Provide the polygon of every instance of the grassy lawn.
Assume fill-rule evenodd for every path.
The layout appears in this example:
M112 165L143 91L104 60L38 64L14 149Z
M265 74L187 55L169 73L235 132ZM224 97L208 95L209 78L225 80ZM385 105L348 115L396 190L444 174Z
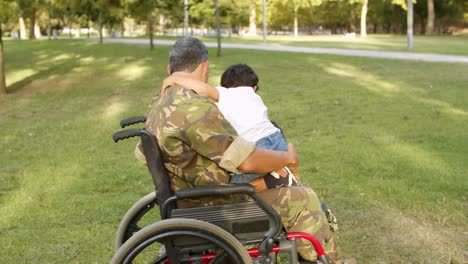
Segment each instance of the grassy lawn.
M339 239L343 255L365 263L464 263L466 251L466 197L468 172L468 65L399 61L338 56L237 50L224 50L221 58L215 57L215 49L210 49L210 84L217 84L223 69L232 64L242 62L250 64L260 76L261 94L270 110L270 117L282 126L289 141L295 144L301 158L301 172L303 181L314 189L336 213L340 224ZM0 263L107 263L113 255L113 239L120 220L131 205L145 194L153 190L153 184L145 168L139 165L133 157L134 139L114 144L110 135L119 128L118 121L128 116L144 114L165 75L168 47L157 47L152 53L143 45L98 44L89 42L60 40L56 41L5 41L7 77L10 94L0 100Z
M277 45L284 45L310 47L351 49L359 49L381 51L389 51L408 52L407 47L407 40L406 35L377 35L371 34L364 38L358 36L354 39L345 38L343 35L326 35L300 36L296 38L289 36L274 35L268 36L268 44ZM452 54L450 55L468 55L468 35L461 35L457 36L414 36L414 48L412 52L419 53ZM263 44L262 36L242 37L232 36L231 38L223 37L222 39L223 43ZM200 38L205 41L216 42L216 38L209 37ZM156 39L177 39L177 37L165 37L157 36Z

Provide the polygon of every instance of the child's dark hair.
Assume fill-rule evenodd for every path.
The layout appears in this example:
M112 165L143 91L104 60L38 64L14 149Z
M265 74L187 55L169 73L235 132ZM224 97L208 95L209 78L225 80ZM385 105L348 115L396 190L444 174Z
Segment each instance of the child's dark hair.
M251 67L245 64L237 64L231 66L224 71L221 78L221 86L228 88L243 86L247 86L252 87L257 86L258 90L258 77Z

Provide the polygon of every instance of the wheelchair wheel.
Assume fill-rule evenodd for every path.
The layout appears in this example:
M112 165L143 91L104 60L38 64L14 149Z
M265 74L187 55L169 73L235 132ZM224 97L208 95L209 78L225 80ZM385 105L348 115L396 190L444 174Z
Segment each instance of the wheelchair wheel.
M211 254L211 263L226 263L251 264L252 260L247 251L237 239L226 231L215 225L205 222L193 219L174 218L160 221L144 228L135 234L118 249L111 262L112 264L131 263L165 263L166 259L173 263L197 263L203 259L204 263L208 263L206 258ZM160 250L162 245L166 246L165 250Z
M139 223L147 212L154 208L156 203L156 192L151 192L142 198L138 201L128 210L123 218L120 223L115 239L115 249L116 251L135 233L142 229L141 225L145 223ZM156 217L146 224L154 223L157 220Z

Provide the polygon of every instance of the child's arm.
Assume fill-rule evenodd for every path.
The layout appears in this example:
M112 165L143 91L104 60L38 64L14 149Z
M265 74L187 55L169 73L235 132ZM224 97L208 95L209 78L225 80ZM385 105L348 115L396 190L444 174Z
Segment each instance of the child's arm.
M166 88L172 85L179 85L189 89L191 89L199 93L203 93L207 95L216 101L220 100L219 99L219 94L217 89L202 81L190 77L186 74L177 72L171 75L164 80L162 85L161 94L163 94Z

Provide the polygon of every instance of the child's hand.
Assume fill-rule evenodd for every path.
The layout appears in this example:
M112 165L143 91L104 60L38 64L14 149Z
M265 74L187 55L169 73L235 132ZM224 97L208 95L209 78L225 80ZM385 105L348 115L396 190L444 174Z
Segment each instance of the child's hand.
M171 86L176 84L176 77L172 75L164 79L161 87L161 94L164 94L166 89L167 88Z

